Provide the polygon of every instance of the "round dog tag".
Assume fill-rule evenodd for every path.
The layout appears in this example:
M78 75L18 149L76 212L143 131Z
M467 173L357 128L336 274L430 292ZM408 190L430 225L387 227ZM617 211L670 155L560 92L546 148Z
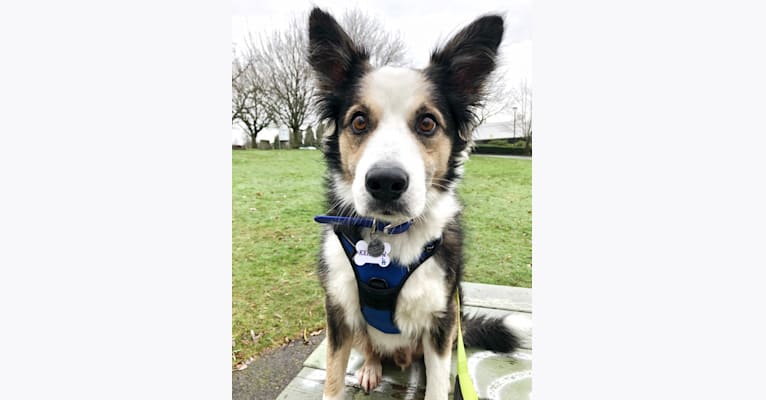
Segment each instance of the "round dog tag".
M379 239L374 237L368 245L367 251L370 256L374 257L378 257L383 254L384 250L384 243Z

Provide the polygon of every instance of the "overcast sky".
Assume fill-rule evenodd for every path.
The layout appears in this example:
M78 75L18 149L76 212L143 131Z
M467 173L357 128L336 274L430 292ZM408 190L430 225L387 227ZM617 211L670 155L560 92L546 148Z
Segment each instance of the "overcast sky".
M471 0L451 3L429 0L358 1L302 0L281 0L255 1L233 0L232 33L232 42L240 46L249 30L253 33L281 28L295 14L303 12L305 16L315 4L339 18L347 8L357 8L379 19L388 30L400 32L407 47L408 58L414 67L421 68L426 66L431 50L478 16L489 13L501 13L505 15L506 31L501 51L503 61L508 71L507 78L511 86L524 79L532 83L531 1L525 0Z

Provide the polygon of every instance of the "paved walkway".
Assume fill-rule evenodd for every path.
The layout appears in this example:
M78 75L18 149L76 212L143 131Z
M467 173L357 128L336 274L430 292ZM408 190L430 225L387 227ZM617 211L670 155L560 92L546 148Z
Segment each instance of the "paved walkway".
M501 354L475 349L466 349L469 370L474 381L480 399L511 399L518 400L529 399L532 391L532 379L531 374L532 360L531 289L481 284L463 283L464 297L464 310L469 313L476 313L497 316L514 315L515 326L522 339L522 348L512 354ZM363 356L352 350L346 377L346 399L374 400L383 399L423 399L425 384L424 366L422 361L416 362L406 371L400 371L396 366L383 364L383 383L370 394L366 395L358 384L355 372L363 362ZM303 362L303 368L280 395L277 400L300 399L320 399L325 377L325 362L326 340ZM453 352L453 359L451 383L454 384L455 364L455 357Z
M276 349L264 352L243 371L232 371L232 400L274 400L301 370L306 359L323 341L325 336L324 332L318 336L310 337L307 344L300 340L293 341L289 344Z

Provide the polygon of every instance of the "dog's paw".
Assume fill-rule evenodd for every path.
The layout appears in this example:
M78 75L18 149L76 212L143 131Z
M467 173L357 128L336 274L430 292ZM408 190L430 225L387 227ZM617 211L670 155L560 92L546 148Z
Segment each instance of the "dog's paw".
M381 381L382 373L382 366L380 361L371 362L365 361L364 365L357 371L357 376L361 387L367 392L369 392L377 387Z

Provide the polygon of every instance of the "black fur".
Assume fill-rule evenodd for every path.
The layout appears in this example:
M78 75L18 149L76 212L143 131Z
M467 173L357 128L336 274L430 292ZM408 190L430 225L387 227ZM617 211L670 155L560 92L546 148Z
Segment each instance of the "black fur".
M320 119L332 121L334 126L334 132L326 138L323 148L328 167L332 170L337 172L341 171L338 137L341 125L340 117L355 101L356 86L361 77L370 69L368 51L353 42L332 16L318 8L313 8L309 18L309 62L314 70L316 84L315 103L317 107Z
M471 142L470 136L477 123L476 108L481 107L484 94L484 85L490 73L494 70L497 51L504 32L503 19L498 16L485 16L475 21L457 34L443 47L432 52L430 64L423 72L434 83L438 93L434 96L438 107L447 120L447 130L452 141L452 145L448 171L439 186L449 186L461 178L457 169L462 163L461 154Z
M443 355L452 349L452 329L455 322L455 317L454 296L448 296L448 305L446 313L442 317L434 318L430 334L432 334L430 338L435 348L440 355Z
M512 352L519 347L519 338L503 324L502 319L476 315L469 316L464 314L462 319L463 323L462 329L463 331L464 343L466 347L478 347L497 352L506 353Z
M344 313L342 308L332 303L328 295L325 299L325 306L327 317L327 334L330 347L333 351L337 350L344 341L351 339L349 330L343 321L344 317Z
M448 224L444 229L442 235L442 243L438 250L434 255L438 265L445 270L446 285L448 287L446 303L448 304L446 314L440 317L434 317L431 332L431 336L434 346L441 355L452 348L452 338L451 334L455 319L455 305L454 294L457 287L462 278L463 257L462 250L463 235L460 220L460 216L458 213L453 221Z
M433 52L431 56L431 62L424 72L441 90L448 103L452 116L453 121L457 123L457 129L462 139L468 140L476 121L475 109L481 106L484 95L484 85L489 75L495 68L495 57L504 32L503 19L499 16L486 16L476 20L457 34L442 48Z

